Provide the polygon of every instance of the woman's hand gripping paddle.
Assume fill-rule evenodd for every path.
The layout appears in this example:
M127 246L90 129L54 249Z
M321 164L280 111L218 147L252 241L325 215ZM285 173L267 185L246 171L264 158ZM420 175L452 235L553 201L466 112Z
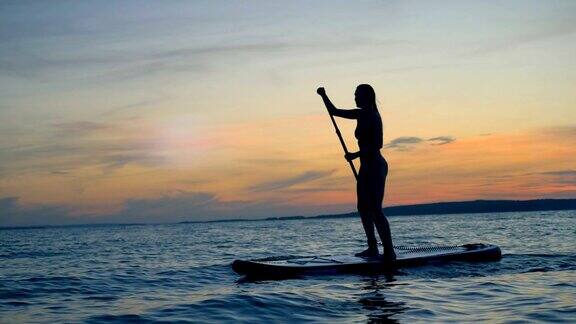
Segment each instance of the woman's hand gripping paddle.
M345 155L349 155L346 145L343 139L340 131L332 113L330 111L328 107L327 108L328 112L340 142L343 149L345 153ZM356 180L358 179L358 175L355 166L351 160L347 160L351 168ZM317 93L324 98L326 95L325 88L321 87L317 89Z

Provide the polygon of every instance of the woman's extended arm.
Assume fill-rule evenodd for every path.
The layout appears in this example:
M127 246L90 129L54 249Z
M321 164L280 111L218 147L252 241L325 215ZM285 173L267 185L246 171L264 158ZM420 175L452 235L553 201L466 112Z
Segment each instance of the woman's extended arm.
M353 109L349 110L339 109L335 107L326 94L325 89L321 87L317 89L317 93L322 97L324 103L330 114L334 115L335 116L344 118L349 119L358 119L359 115L360 109Z

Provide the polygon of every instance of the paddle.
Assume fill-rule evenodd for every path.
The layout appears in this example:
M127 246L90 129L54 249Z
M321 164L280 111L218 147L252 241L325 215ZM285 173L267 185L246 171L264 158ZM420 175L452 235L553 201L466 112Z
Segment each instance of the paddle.
M336 122L333 115L331 114L329 109L326 107L334 127L337 135L344 151L346 155L349 153L347 149L346 145L342 137L342 135ZM358 179L358 175L355 167L352 161L348 160L347 160L351 168L356 180Z

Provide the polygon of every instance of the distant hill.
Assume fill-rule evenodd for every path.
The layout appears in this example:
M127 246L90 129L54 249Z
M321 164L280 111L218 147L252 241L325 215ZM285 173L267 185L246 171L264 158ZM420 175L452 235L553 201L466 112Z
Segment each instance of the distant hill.
M576 210L576 199L538 199L536 200L481 200L454 202L444 202L408 205L386 207L383 210L386 216L431 215L454 214L489 213L515 212L538 211ZM305 216L270 217L265 219L240 219L205 221L188 221L181 223L214 222L251 221L274 220L320 219L327 218L336 218L357 217L358 212L353 212L342 214L331 214L305 217Z
M453 202L437 203L388 207L383 210L390 215L414 215L437 214L474 213L522 212L527 211L571 210L576 209L576 199L540 199L536 200L528 200L524 201L510 200L481 200L458 202Z
M536 200L526 200L522 201L512 200L482 200L455 202L444 202L410 205L394 206L383 208L385 215L390 216L413 215L455 214L477 213L525 212L530 211L574 210L576 210L576 199L538 199ZM351 213L313 216L307 218L336 218L357 216L356 212Z

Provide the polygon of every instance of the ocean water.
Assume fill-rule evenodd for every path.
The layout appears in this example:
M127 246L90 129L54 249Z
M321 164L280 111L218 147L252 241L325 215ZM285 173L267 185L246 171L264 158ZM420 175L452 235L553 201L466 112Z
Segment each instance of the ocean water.
M339 275L305 276L297 279L258 281L244 280L232 271L230 265L234 259L293 254L351 254L364 248L364 240L359 218L154 225L109 225L0 230L0 322L178 322L285 322L302 321L359 323L384 320L399 322L491 321L496 322L531 321L576 321L576 211L418 216L399 216L390 218L395 245L486 243L498 244L503 250L503 259L497 262L435 264L399 270L392 275Z

